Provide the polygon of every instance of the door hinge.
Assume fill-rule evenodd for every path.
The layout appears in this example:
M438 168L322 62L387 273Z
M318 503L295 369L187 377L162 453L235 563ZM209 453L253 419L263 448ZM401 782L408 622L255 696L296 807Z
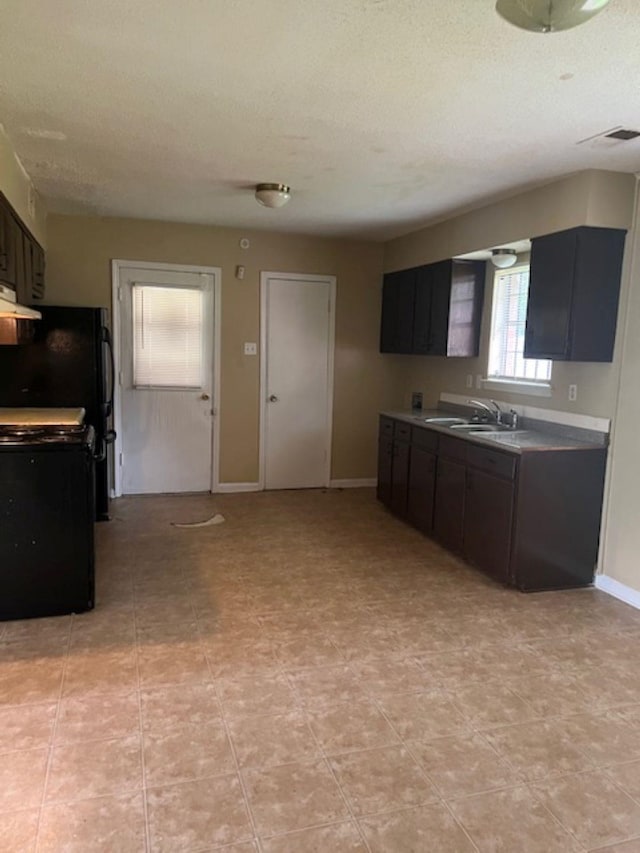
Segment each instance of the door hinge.
M118 382L121 387L123 383L122 375L122 371L119 371L118 374Z
M122 288L120 285L118 288L118 301L121 302L122 300Z
M119 454L119 466L121 467L123 464L123 454L121 451Z

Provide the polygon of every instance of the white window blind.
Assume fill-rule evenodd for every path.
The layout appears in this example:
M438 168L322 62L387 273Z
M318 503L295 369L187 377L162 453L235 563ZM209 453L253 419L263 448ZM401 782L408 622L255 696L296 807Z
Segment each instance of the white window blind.
M133 284L133 383L135 387L188 388L201 388L203 379L203 293L201 289L142 284Z
M495 274L488 372L488 378L510 379L515 381L548 383L551 377L552 361L537 359L525 359L523 354L529 279L529 266L523 266L505 271L500 271Z

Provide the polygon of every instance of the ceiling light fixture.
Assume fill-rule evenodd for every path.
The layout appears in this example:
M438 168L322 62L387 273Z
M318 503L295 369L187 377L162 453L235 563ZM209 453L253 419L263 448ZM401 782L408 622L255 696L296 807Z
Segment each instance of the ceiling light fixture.
M290 186L279 183L258 183L255 188L255 197L257 202L262 205L269 208L279 208L288 203L291 198Z
M496 10L499 15L512 24L518 27L529 31L547 33L569 29L584 23L604 9L610 0L496 0Z
M491 260L494 266L501 269L512 267L517 262L517 251L514 249L504 248L492 249Z

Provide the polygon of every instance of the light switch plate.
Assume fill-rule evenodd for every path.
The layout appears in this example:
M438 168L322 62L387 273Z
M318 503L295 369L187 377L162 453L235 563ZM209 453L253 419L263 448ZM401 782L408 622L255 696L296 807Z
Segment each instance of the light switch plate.
M568 388L568 400L572 402L577 400L577 384L570 384Z
M253 342L244 342L244 355L253 356L257 355L257 343Z

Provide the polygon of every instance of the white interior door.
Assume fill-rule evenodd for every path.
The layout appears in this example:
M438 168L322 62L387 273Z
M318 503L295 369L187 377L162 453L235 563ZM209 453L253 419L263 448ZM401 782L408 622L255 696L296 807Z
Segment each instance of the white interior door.
M330 471L333 344L333 295L336 281L326 278L283 276L263 274L263 355L264 361L262 390L264 397L264 481L266 489L315 488L329 485Z
M120 359L122 456L119 460L123 494L198 492L210 491L212 483L213 311L213 275L209 273L136 268L120 269Z

